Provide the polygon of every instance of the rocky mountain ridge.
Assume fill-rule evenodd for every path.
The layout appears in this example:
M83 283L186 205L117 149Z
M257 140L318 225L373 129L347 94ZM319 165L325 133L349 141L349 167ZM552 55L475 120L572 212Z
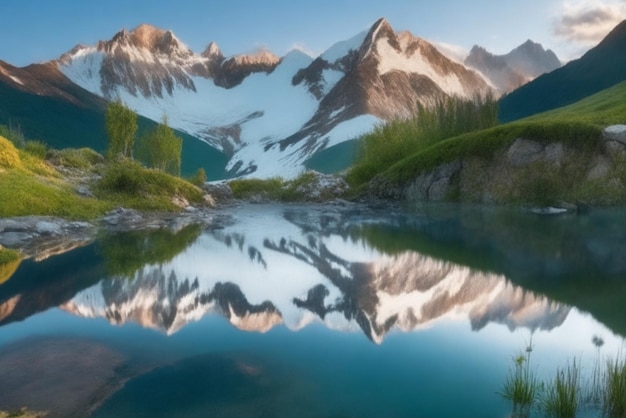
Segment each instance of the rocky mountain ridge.
M467 67L444 56L430 43L407 32L395 32L386 19L379 19L371 28L345 41L339 42L315 59L297 50L280 57L265 49L248 54L225 57L216 43L212 41L202 53L193 52L171 32L148 25L118 32L111 39L92 46L79 45L52 62L19 69L0 63L0 84L10 89L26 90L33 95L53 96L100 113L107 100L121 100L142 116L158 122L166 114L171 126L200 140L228 156L227 171L234 176L248 175L262 178L275 176L294 177L302 171L304 162L317 152L361 135L382 121L410 115L418 104L429 106L447 96L473 97L491 92L493 83ZM56 90L48 87L62 85Z
M485 76L500 93L508 93L514 90L541 75L552 71L560 67L561 63L553 51L545 49L539 44L529 40L508 53L503 55L494 55L478 45L474 46L464 61L465 65L478 71Z

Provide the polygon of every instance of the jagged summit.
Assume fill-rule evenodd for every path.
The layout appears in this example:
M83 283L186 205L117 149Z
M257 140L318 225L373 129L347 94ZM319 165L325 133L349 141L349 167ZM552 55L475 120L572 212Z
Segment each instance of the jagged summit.
M217 43L212 41L209 44L206 48L202 53L201 55L206 58L223 58L223 55Z
M543 74L554 70L560 67L561 63L553 51L544 49L542 45L534 42L529 39L505 55L495 55L478 45L473 46L464 62L465 65L478 71L501 93L507 93Z
M110 41L102 41L97 45L98 50L108 53L116 53L120 50L131 48L150 51L150 53L168 56L173 58L181 56L184 57L194 54L186 45L176 38L172 31L158 28L148 24L142 24L130 31L123 29L114 35Z
M250 53L224 57L217 44L212 41L200 55L190 51L172 32L143 24L131 31L121 30L111 40L65 54L58 63L62 72L81 87L106 99L120 98L142 115L157 120L165 113L173 126L203 140L231 157L227 169L238 175L252 174L261 177L280 175L286 177L297 175L306 159L316 152L364 133L380 121L412 115L418 103L428 106L447 96L472 97L489 93L490 87L477 73L443 56L433 45L409 32L396 33L388 21L381 17L368 29L347 40L336 43L315 59L299 54L282 57L262 48Z

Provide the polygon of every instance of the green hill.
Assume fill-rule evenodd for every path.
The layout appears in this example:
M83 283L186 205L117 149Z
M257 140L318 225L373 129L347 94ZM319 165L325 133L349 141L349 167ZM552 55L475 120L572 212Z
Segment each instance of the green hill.
M569 106L503 125L446 139L400 161L381 174L370 186L370 192L379 197L401 196L419 200L434 200L421 193L420 182L430 182L426 186L431 187L435 182L442 192L435 200L453 200L504 203L530 203L549 204L560 201L600 204L626 203L626 170L621 154L615 155L605 146L601 130L609 125L626 123L626 81ZM510 162L512 147L517 140L516 147L523 146L536 148L537 159L526 164L514 164ZM554 151L556 156L552 161L548 154ZM520 138L531 142L520 142Z
M581 57L552 72L543 75L500 99L500 121L508 122L573 103L595 93L599 92L620 82L626 80L626 21L623 21L599 44Z

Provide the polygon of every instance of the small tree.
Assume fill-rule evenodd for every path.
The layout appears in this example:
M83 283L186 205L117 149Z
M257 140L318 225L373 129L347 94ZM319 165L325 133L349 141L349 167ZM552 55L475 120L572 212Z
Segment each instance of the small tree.
M140 145L140 153L142 158L149 167L155 168L169 173L175 175L180 175L182 148L182 138L176 136L172 128L168 127L167 117L164 116L162 122L152 131L143 136Z
M138 126L137 123L137 114L123 104L119 101L109 103L105 116L105 120L106 130L109 142L108 146L107 155L110 158L114 158L120 155L127 157L132 158L132 152L134 141Z

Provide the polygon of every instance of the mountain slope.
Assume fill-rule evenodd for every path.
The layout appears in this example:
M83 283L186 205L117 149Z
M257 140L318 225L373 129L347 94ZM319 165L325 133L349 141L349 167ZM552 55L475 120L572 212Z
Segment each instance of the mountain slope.
M489 92L489 86L478 74L444 57L429 43L406 32L396 34L385 19L380 19L368 30L346 41L337 43L316 59L294 50L280 59L268 51L225 58L214 42L201 54L195 54L170 32L143 25L131 31L121 31L111 39L90 47L78 46L55 62L63 74L80 86L105 99L121 99L143 116L157 121L166 113L172 126L204 141L230 157L227 168L237 175L250 174L259 177L281 176L290 177L299 173L307 159L318 151L356 137L369 130L379 121L410 114L418 103L428 105L449 94L470 97Z
M42 140L53 148L90 147L100 152L105 152L107 141L104 125L104 113L107 101L78 86L65 76L54 63L36 64L21 69L4 62L0 62L0 123L19 128L26 138ZM223 154L186 133L180 131L176 133L183 138L182 165L183 175L190 175L202 166L210 179L220 179L226 176L225 167L227 160ZM140 133L154 127L156 122L140 116L138 120Z
M626 79L626 24L624 20L608 34L604 40L581 57L550 73L541 76L501 99L500 104L500 119L504 122L514 120L544 111L567 105L612 86Z
M561 63L551 50L546 50L540 45L529 40L505 55L494 55L477 45L472 48L469 55L465 60L464 64L479 71L497 88L500 93L508 93L541 75L552 71L560 67Z

